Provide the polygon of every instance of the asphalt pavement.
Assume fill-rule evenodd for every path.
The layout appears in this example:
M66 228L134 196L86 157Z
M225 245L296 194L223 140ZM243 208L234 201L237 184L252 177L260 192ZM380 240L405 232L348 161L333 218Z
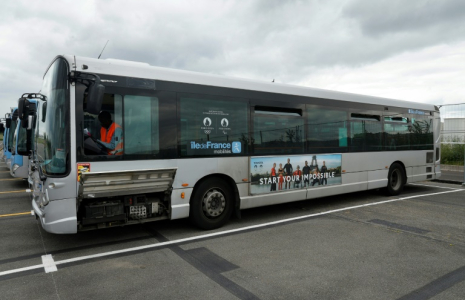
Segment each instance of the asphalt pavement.
M31 213L31 200L26 181L11 179L4 164L0 165L0 299L267 299L462 299L465 294L465 186L437 182L424 182L406 185L402 195L388 198L382 191L368 191L252 209L242 211L242 219L233 218L225 227L211 231L201 231L193 227L188 220L164 221L85 232L73 235L56 235L45 232Z
M462 184L464 181L464 172L462 171L448 171L442 170L441 173L441 177L437 180L436 181L440 182L449 183Z

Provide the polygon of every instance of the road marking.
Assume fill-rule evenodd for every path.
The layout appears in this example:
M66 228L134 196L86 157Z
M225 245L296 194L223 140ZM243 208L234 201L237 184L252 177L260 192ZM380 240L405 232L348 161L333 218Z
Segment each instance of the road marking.
M33 212L34 211L29 211L31 212L24 212L20 213L8 214L0 215L0 217L8 217L12 216L27 215L34 215Z
M10 178L8 179L0 179L0 181L4 181L19 180L24 180L21 178Z
M31 192L31 190L29 189L25 189L27 190L20 190L12 191L0 192L0 194L16 193L27 192Z
M159 248L175 244L190 242L203 239L231 234L249 230L263 228L275 225L289 223L298 220L302 220L324 215L360 208L384 204L417 198L464 191L465 189L456 189L454 190L427 194L417 195L393 199L371 203L336 209L328 211L286 219L249 226L223 231L186 238L164 242L129 248L84 256L72 258L54 262L56 266L65 264L97 258L132 252L147 249ZM0 277L7 275L45 267L44 264L17 269L0 272Z
M44 255L40 258L42 258L42 262L46 273L56 272L57 270L56 264L55 263L52 257L52 255L48 254L50 255Z
M441 188L446 189L458 189L456 188L447 187L437 186L431 185L421 184L409 183L408 185L424 186L429 187Z

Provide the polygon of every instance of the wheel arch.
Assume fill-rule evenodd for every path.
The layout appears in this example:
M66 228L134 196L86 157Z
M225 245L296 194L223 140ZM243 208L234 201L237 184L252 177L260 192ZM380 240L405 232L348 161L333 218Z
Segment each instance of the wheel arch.
M205 181L213 178L222 180L223 181L230 187L233 192L233 199L234 203L233 204L235 209L239 208L240 199L239 198L239 193L236 182L229 176L225 174L219 173L214 173L203 177L198 180L194 186L189 202L190 206L192 204L193 196L201 183Z
M407 182L407 177L405 164L402 161L398 160L393 162L392 162L390 166L391 169L392 165L396 164L396 163L400 165L402 168L404 177L404 181L403 184L405 185Z

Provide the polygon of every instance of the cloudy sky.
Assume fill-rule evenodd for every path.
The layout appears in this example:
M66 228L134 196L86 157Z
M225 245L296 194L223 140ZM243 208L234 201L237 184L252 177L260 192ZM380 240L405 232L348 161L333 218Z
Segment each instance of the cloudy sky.
M428 103L438 104L465 103L465 1L461 0L378 0L310 0L306 1L280 0L235 1L231 0L161 1L130 1L124 0L76 1L4 0L0 5L0 117L4 115L24 92L36 92L40 90L43 73L50 62L57 54L72 54L97 58L105 43L109 40L101 59L113 58L146 62L152 65L202 72L291 84Z

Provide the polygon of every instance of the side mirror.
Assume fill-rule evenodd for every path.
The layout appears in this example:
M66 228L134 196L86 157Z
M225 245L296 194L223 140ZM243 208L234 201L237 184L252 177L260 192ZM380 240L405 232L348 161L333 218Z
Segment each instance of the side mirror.
M22 97L18 99L18 117L20 120L24 120L24 118L27 114L27 107L29 103L29 102L26 98Z
M11 120L12 122L11 118L7 119L6 120L6 127L8 130L11 126Z
M87 108L87 112L91 113L92 114L99 114L103 103L103 99L105 91L105 87L101 84L100 85L100 80L97 80L89 86L88 91Z
M27 122L27 130L32 130L34 122L34 116L32 115L28 115Z
M42 106L41 121L44 122L45 122L46 118L47 106L47 102L44 102Z

